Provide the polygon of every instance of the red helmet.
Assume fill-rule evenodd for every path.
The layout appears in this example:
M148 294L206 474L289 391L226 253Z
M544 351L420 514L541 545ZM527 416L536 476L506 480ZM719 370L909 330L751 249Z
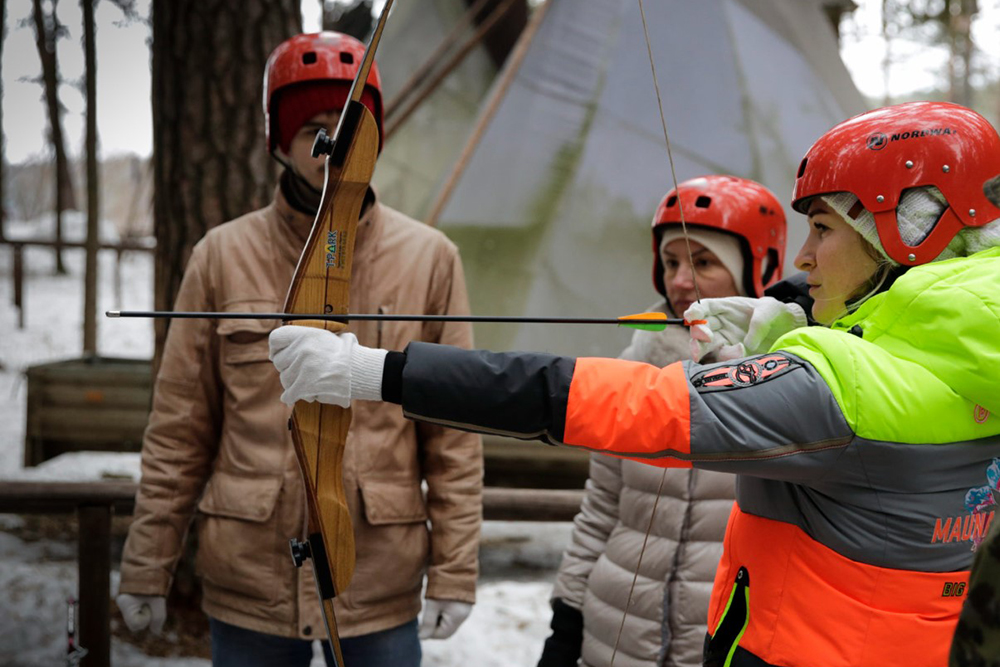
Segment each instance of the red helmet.
M354 80L365 52L364 44L351 36L331 31L304 34L293 37L280 44L270 55L266 65L263 87L263 103L265 119L265 129L268 151L273 152L279 144L278 119L275 104L277 94L286 87L308 82L325 81L337 81L350 83ZM371 93L375 107L372 111L379 128L381 142L383 114L380 77L377 66L373 63L366 82L366 93Z
M666 296L666 288L663 278L664 269L658 242L666 225L681 223L680 209L682 206L685 224L729 233L739 238L744 258L744 274L742 278L745 292L751 296L762 296L765 288L781 278L786 240L786 220L782 206L773 193L762 185L753 181L732 176L710 175L685 181L667 194L659 204L652 222L654 259L653 276L654 286L661 295Z
M1000 135L980 114L959 105L939 102L911 102L887 107L859 115L836 126L816 141L800 164L793 193L793 208L806 214L809 199L818 195L849 191L873 214L880 241L887 255L905 267L933 261L963 227L984 225L1000 217L1000 208L987 199L983 191L983 182L1000 172ZM899 233L895 210L905 189L933 185L942 192L949 206L931 232L916 246L906 245Z

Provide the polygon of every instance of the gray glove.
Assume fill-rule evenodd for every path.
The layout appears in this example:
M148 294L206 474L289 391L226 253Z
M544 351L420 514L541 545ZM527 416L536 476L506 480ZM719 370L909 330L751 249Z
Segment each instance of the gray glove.
M166 618L166 598L162 596L153 596L121 594L116 597L116 603L129 630L134 633L138 632L148 627L153 634L161 635Z
M419 634L419 639L446 639L452 636L458 628L466 619L473 609L473 605L465 602L449 600L439 600L428 598L424 600L424 608L420 619Z

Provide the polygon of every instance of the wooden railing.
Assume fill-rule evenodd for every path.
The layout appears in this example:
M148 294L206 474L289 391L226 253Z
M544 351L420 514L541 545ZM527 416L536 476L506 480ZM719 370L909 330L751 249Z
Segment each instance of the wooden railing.
M133 511L137 484L130 482L45 482L0 480L0 513L31 514L77 513L79 553L78 561L79 645L89 650L81 663L84 667L110 667L110 623L111 521L114 513L127 515ZM485 487L483 497L484 520L523 521L570 521L579 510L583 492L578 490L546 490Z
M47 514L76 512L78 519L78 560L79 644L89 651L80 664L86 667L110 667L110 615L111 519L114 512L129 514L133 510L136 487L135 483L88 483L20 482L0 482L0 512L24 514L31 513Z
M13 304L18 310L18 327L24 329L24 282L25 270L23 249L28 246L57 249L86 249L86 243L76 242L1 238L0 244L12 246L13 254L12 270L13 290ZM150 240L128 240L112 244L102 244L98 245L98 250L112 250L116 251L119 264L123 252L128 251L151 252L155 251L155 241ZM121 283L120 269L116 272L115 281L116 300L121 301Z

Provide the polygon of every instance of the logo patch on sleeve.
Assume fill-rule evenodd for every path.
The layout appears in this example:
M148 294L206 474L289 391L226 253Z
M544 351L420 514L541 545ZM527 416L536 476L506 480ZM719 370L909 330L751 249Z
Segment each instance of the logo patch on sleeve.
M799 362L782 353L773 353L744 359L737 363L725 365L716 365L696 373L691 379L693 386L700 392L721 391L749 387L778 377L800 366Z

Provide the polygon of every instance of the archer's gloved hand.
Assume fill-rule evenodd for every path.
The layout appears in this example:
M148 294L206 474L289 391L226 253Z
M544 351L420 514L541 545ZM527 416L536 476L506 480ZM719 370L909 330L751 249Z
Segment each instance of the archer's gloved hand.
M718 362L767 352L778 338L790 331L807 325L807 318L804 310L796 303L783 303L773 298L726 297L706 299L691 305L684 313L685 320L707 320L707 324L694 325L690 329L693 359L697 362L710 352L715 352Z
M381 400L381 382L386 350L368 348L360 345L352 333L335 334L320 328L286 325L273 330L269 337L270 358L280 373L280 381L285 390L280 397L282 402L292 406L297 401L319 402L349 407L352 399Z
M465 602L449 600L439 600L428 598L424 602L424 608L420 619L419 634L419 639L446 639L452 636L459 627L471 613L473 605Z
M576 667L582 651L583 631L583 617L582 612L569 606L558 597L552 600L553 615L551 623L552 634L545 641L542 655L536 667Z
M153 596L121 594L116 597L116 603L129 630L134 633L138 632L148 627L153 634L159 636L162 632L166 617L166 598L162 596Z

